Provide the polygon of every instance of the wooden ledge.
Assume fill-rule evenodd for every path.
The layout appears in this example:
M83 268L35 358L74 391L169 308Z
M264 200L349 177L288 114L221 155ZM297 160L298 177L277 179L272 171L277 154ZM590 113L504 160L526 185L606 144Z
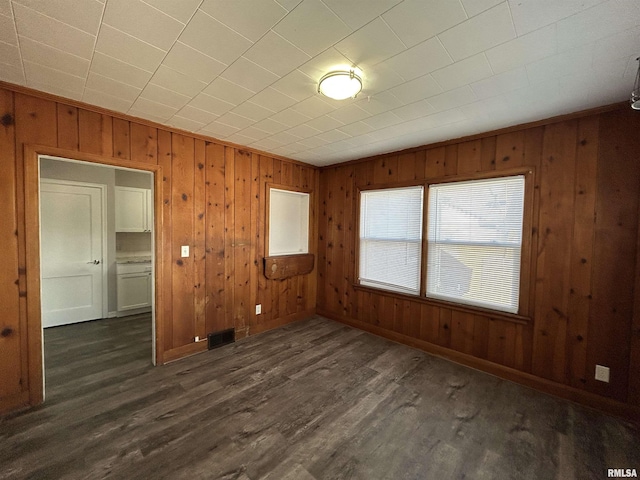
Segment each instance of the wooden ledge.
M288 255L268 257L264 257L264 274L266 278L273 280L281 280L300 275L304 275L312 272L314 267L314 254L297 254L295 255Z

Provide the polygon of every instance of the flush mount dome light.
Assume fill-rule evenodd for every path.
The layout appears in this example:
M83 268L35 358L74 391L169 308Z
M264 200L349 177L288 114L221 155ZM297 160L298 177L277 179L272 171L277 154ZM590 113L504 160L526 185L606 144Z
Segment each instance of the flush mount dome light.
M330 98L337 100L341 100L349 98L355 98L358 93L362 90L362 79L356 74L354 70L348 71L333 71L328 73L321 78L318 85L318 92Z

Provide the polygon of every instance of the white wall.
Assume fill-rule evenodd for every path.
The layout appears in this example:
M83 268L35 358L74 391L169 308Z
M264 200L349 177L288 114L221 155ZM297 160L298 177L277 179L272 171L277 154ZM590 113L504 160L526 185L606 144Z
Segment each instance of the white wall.
M117 169L115 172L115 185L136 188L152 189L153 181L153 175L148 172L139 172L128 170Z

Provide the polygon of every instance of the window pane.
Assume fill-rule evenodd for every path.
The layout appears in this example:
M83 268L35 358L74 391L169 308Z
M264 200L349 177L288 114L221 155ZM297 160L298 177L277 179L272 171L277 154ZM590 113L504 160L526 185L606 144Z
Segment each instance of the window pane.
M520 249L516 247L460 245L429 243L428 256L428 266L427 295L431 297L515 313L518 308L520 265Z
M419 276L421 252L421 246L419 242L414 243L385 241L362 240L360 252L361 258L360 278L362 284L383 288L404 290L414 293L419 293Z
M437 185L430 186L429 195L427 288L427 296L468 304L476 305L514 313L518 311L523 212L524 206L524 176L515 176L495 179Z
M360 216L360 256L359 275L361 284L387 289L417 294L420 288L420 268L421 254L423 187L413 187L366 191L361 193Z
M524 176L468 182L460 182L431 186L429 194L429 240L462 242L511 244L520 245L522 241L522 215L524 200Z

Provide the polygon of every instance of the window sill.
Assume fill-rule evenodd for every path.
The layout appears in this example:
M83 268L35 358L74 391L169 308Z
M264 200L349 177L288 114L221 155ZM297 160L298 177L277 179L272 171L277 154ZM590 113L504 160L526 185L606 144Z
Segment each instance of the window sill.
M531 321L530 317L477 307L439 300L432 299L425 297L386 290L357 284L352 284L355 290L394 297L399 299L417 302L433 306L449 308L452 310L486 316L488 318L511 322L524 325L529 325Z

